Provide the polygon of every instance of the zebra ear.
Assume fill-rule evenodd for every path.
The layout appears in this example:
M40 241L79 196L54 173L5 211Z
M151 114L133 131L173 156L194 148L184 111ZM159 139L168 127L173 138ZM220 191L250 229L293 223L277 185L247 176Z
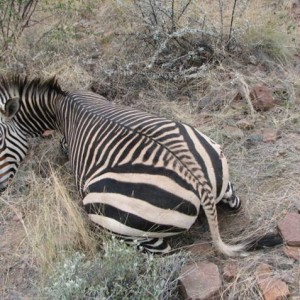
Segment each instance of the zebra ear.
M4 111L1 111L4 116L5 116L6 120L10 120L15 116L18 111L20 107L20 102L18 97L14 98L8 99L6 103L5 102L5 107Z

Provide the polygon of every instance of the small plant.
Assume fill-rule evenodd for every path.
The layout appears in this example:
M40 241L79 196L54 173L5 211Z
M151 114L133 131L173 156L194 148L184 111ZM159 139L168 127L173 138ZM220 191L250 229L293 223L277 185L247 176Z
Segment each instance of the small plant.
M292 56L294 52L293 50L294 48L293 33L286 33L283 29L276 27L276 22L270 21L261 26L251 27L248 29L245 35L245 40L249 47L251 49L259 55L264 55L268 58L276 61L283 62L287 62ZM292 30L289 27L288 30Z
M76 253L62 262L58 262L48 280L48 284L43 291L43 296L47 299L116 299L124 300L153 299L176 299L178 275L181 268L187 259L187 255L180 253L164 257L155 257L137 253L133 248L116 239L112 238L107 241L104 245L104 255L99 254L90 260L81 253Z

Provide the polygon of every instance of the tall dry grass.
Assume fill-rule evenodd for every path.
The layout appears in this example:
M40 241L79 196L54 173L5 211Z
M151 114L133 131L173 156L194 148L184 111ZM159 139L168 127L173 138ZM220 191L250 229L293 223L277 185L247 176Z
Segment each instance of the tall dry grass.
M30 192L27 197L26 218L24 223L26 227L28 242L32 250L32 254L36 259L38 266L45 270L52 267L53 263L57 261L62 261L71 253L78 251L82 251L92 256L96 253L97 243L101 243L97 238L97 234L92 232L90 227L79 203L71 197L65 186L66 178L54 171L50 163L49 176L47 179L39 179L36 174L32 174L32 184Z

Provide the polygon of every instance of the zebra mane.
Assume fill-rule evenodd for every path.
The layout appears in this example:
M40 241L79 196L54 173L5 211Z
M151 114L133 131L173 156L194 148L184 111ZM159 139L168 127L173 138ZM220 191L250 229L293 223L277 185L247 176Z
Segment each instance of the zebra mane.
M27 77L22 77L18 75L11 75L6 77L4 76L0 76L0 94L4 91L10 93L10 91L18 91L21 95L23 90L38 90L42 92L51 91L56 92L60 94L66 95L68 93L64 92L58 83L57 78L54 76L46 80L39 78L30 79L26 76Z

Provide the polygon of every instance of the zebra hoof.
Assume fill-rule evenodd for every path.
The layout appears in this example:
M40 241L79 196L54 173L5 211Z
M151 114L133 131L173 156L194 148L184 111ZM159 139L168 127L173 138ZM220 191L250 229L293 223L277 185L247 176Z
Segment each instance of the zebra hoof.
M234 196L228 199L222 199L221 202L225 208L231 211L236 213L240 211L241 207L242 207L240 198L236 196Z

